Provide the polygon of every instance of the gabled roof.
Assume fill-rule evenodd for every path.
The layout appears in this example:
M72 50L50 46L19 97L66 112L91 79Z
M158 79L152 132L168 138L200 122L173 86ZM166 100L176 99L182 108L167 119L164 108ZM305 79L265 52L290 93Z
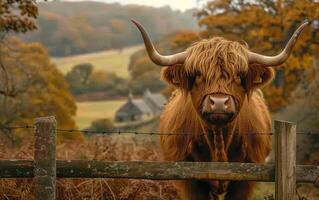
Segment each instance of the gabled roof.
M142 113L147 114L151 114L152 112L152 111L149 107L144 101L145 100L139 99L133 99L132 102Z
M148 90L147 89L144 95L144 97L151 101L155 106L159 108L163 108L167 101L165 97L163 95L159 94L153 94Z
M116 112L116 116L124 116L140 114L158 114L163 109L164 105L167 101L163 95L159 94L152 94L148 89L144 94L144 98L142 99L134 99L132 93L129 93L128 97L128 101Z

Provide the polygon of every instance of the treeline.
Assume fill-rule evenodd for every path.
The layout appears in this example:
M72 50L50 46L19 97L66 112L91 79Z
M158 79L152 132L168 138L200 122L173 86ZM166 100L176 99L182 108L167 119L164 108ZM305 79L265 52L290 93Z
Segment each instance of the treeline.
M72 94L77 97L78 100L97 100L121 97L127 96L129 92L131 92L136 95L143 95L146 90L148 89L153 92L164 92L167 96L171 95L165 91L169 92L168 88L168 84L161 80L161 70L162 68L156 65L150 60L144 47L142 49L138 50L131 55L127 68L129 72L129 77L125 79L112 72L97 70L95 68L91 63L84 63L73 66L72 70L64 76L69 84ZM169 54L183 50L195 40L200 38L191 30L183 30L181 31L176 31L162 37L156 44L156 46L161 53Z
M192 15L193 11L184 12L174 11L169 7L156 8L143 6L131 5L110 4L95 2L59 2L49 2L39 3L39 8L40 14L37 20L39 29L24 36L25 40L33 42L40 42L46 47L51 55L56 56L64 56L108 49L118 49L140 43L141 41L140 36L130 20L132 18L141 21L148 29L155 41L163 35L182 28L192 29L196 26L196 22Z
M66 74L65 78L69 84L72 94L76 96L79 95L91 93L102 92L106 94L103 96L109 97L126 96L128 92L127 80L118 76L114 73L104 71L94 70L94 66L89 63L79 64L74 66L71 71Z
M73 69L64 76L69 85L71 93L75 96L82 98L86 95L86 99L104 99L122 97L127 96L130 90L135 94L140 95L144 93L147 88L154 92L159 92L165 88L166 84L160 80L160 68L152 63L146 56L145 50L140 50L133 54L130 60L129 68L130 78L126 79L120 77L114 73L100 70L95 70L93 65L89 63L85 63L76 65L72 68Z

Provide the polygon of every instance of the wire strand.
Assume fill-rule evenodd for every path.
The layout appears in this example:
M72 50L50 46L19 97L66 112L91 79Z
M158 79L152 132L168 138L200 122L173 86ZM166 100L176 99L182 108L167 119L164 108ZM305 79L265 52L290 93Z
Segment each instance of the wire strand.
M192 135L195 133L186 132L180 133L160 132L143 132L135 131L127 130L129 131L119 129L103 130L99 131L91 130L69 129L60 129L58 128L54 130L61 133L63 132L66 133L77 133L98 134L125 134L146 135ZM33 129L37 128L33 125L17 125L15 126L8 126L0 127L0 129L12 130L15 129ZM274 135L274 132L251 132L247 133L240 133L240 134L251 135ZM302 135L319 135L319 131L307 131L303 132L297 132L297 134ZM202 133L198 135L203 135L206 133Z

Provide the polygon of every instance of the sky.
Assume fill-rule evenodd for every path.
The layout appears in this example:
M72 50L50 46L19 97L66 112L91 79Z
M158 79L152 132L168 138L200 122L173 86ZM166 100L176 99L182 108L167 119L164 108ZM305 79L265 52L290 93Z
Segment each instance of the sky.
M151 6L160 7L168 5L175 10L179 10L184 11L187 9L193 8L197 6L196 5L197 0L62 0L65 1L73 2L76 1L96 1L108 3L113 3L115 2L123 4L135 4Z

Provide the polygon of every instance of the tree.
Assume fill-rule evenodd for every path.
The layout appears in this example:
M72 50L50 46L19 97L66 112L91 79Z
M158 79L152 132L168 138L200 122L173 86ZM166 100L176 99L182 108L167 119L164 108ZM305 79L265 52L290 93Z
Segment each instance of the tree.
M183 51L189 47L192 44L200 39L197 33L191 30L184 30L176 32L174 35L172 35L170 39L173 52L174 51Z
M0 114L0 123L1 131L9 131L4 128L16 124L32 124L35 117L54 115L57 119L59 128L77 128L74 119L76 112L76 104L69 92L68 86L63 76L51 61L47 51L39 44L34 43L30 44L25 43L15 38L11 38L6 41L6 46L1 49L0 53L2 56L1 60L6 69L6 73L0 73L0 90L6 90L7 85L6 78L9 78L10 85L14 85L14 92L8 93L13 95L0 95L0 108L2 112ZM81 134L59 134L59 140L70 139L82 139ZM23 132L17 132L22 138L27 137Z
M127 87L127 80L120 77L118 77L115 73L111 73L103 71L94 71L91 76L90 79L89 88L90 92L104 92L110 95L115 95L120 96L127 95L128 90Z
M39 12L36 4L36 0L4 0L0 2L0 31L3 32L3 31L7 32L12 31L18 33L26 33L24 32L35 30L37 27L34 20L37 18Z
M35 30L37 27L34 20L38 17L38 9L36 5L36 0L27 0L23 1L17 0L5 0L0 2L0 52L3 45L5 45L4 41L5 37L8 32L21 33L26 33L24 32ZM0 55L0 67L4 74L5 83L7 87L1 90L0 89L0 94L12 97L15 96L18 91L14 89L13 85L11 83L11 88L9 88L9 75L6 70L6 66L2 62L2 58Z
M136 52L131 56L129 65L129 69L131 77L129 81L129 89L135 94L143 94L146 89L150 89L151 91L156 92L160 91L165 88L165 84L161 81L160 76L160 71L161 69L150 60L147 55L144 49Z
M49 115L55 115L61 128L76 128L73 118L76 111L76 106L74 101L68 90L68 87L63 76L51 62L48 54L44 48L39 44L26 44L15 38L6 38L8 32L23 33L37 29L35 20L38 16L38 10L36 0L5 0L0 2L0 32L2 36L0 40L0 108L2 112L0 114L0 131L10 137L10 129L4 128L16 123L24 123L28 124L33 123L33 119L37 117ZM60 134L59 140L68 138L73 139L77 138L82 139L82 135L70 135ZM21 134L21 137L30 137L25 135L23 131L15 133Z
M253 51L269 55L273 55L279 52L293 33L293 32L305 19L316 20L319 18L319 3L314 0L291 0L287 1L279 0L262 0L258 1L240 0L216 0L210 2L200 11L197 14L199 26L201 27L201 36L205 38L216 36L222 36L232 40L242 41L245 40ZM273 85L265 89L265 94L270 103L270 107L274 110L277 110L288 104L290 99L290 94L296 87L305 70L311 70L315 57L319 51L319 29L312 28L307 28L299 40L290 58L277 72L277 77Z
M130 89L134 94L138 94L141 95L148 89L152 91L153 92L159 92L165 88L166 84L161 80L160 79L160 73L157 73L153 71L149 71L144 73L139 76L138 75L138 79L131 79L129 82Z
M89 63L85 63L83 64L79 64L74 66L71 71L67 73L65 77L70 86L70 88L73 94L79 94L84 93L88 91L89 84L91 75L93 71L93 65Z

